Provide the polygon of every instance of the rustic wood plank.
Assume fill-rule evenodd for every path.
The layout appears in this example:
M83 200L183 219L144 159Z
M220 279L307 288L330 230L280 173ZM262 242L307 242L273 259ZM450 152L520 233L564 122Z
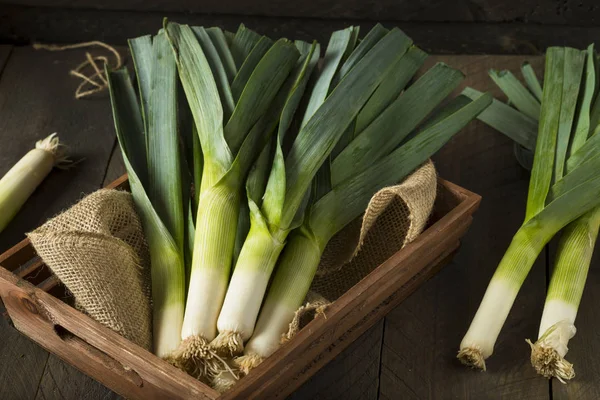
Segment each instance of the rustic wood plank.
M93 399L114 400L122 399L122 397L106 388L106 387L92 379L80 379L81 373L74 368L64 363L54 355L50 355L47 366L42 377L38 391L35 400Z
M415 2L408 0L381 0L375 3L353 0L341 2L334 0L320 0L308 2L296 3L280 0L260 0L249 2L234 0L207 0L200 2L192 0L174 0L167 2L156 0L106 0L101 2L90 0L61 0L52 2L51 6L74 9L119 10L128 10L164 12L187 12L213 14L229 14L249 16L256 15L276 17L331 18L366 19L375 20L391 18L404 21L439 21L496 22L523 21L550 24L593 24L600 21L597 13L600 9L596 0L566 0L558 2L554 0L532 0L528 1L512 0L503 1L485 0L472 1L464 0L450 2L441 0L431 0ZM45 0L12 0L11 3L32 6L49 6Z
M162 25L163 16L178 22L202 25L216 25L234 31L240 22L265 34L279 37L285 36L295 39L311 40L315 39L325 45L332 31L353 24L361 25L361 31L365 32L373 26L374 21L345 19L305 18L223 15L194 14L171 12L143 12L52 8L46 7L26 7L15 5L3 5L0 9L0 40L25 43L36 41L55 43L67 43L97 40L124 45L126 39L158 30ZM583 26L579 24L549 26L519 22L502 23L434 22L417 22L413 19L401 20L387 13L376 19L387 26L398 26L409 34L419 46L433 54L533 54L541 52L550 45L568 45L584 49L594 37L600 37L600 25ZM371 8L373 3L363 3ZM423 2L411 2L419 5Z
M380 356L383 334L383 319L366 332L342 353L333 360L288 398L290 400L317 399L333 399L337 398L354 399L377 399L377 391L372 390L373 385L378 383Z
M0 74L1 74L8 60L13 47L10 45L0 45Z
M545 255L540 257L523 287L497 342L494 356L488 360L488 373L481 373L464 368L455 358L458 346L480 302L488 282L514 233L522 222L528 185L528 175L518 164L513 154L513 145L509 139L478 122L472 124L442 149L435 158L439 174L483 196L483 200L470 230L463 240L462 248L450 265L388 315L385 326L380 395L390 398L484 398L489 399L510 398L549 399L548 382L536 376L529 363L529 351L524 339L536 333L539 321L530 315L540 315L545 291ZM489 68L518 70L525 57L443 57L447 63L460 69L468 75L465 83L481 90L492 90L495 95L501 95L486 74ZM537 68L541 67L542 59L528 57Z
M9 323L7 319L0 317L0 367L0 398L5 399L33 399L36 395L38 385L48 358L48 353L29 339L21 334Z

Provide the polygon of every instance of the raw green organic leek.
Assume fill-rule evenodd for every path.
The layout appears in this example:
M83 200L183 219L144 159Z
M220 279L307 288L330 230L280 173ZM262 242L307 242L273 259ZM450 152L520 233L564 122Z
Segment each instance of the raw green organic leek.
M538 373L548 378L555 377L564 383L575 376L573 365L564 359L568 349L568 342L574 335L576 331L574 323L586 280L600 225L600 207L596 207L567 226L562 233L558 246L555 264L547 294L540 325L538 339L535 344L530 343L532 350L531 358L532 364ZM580 151L595 145L595 141L589 140L590 135L596 135L597 126L590 126L590 110L596 84L596 59L592 44L588 49L586 66L584 91L579 110L579 114L569 150L571 155L565 166L567 172L581 164L587 157L581 155Z
M185 360L193 359L201 369L206 357L206 344L216 336L216 321L227 289L234 248L242 186L248 172L258 154L268 141L271 129L265 129L261 121L299 57L299 52L293 44L283 38L274 42L252 67L251 73L244 76L238 99L234 95L233 88L258 44L253 45L241 36L254 36L241 27L229 50L224 42L213 42L204 28L165 22L165 30L174 52L180 79L193 115L203 154L203 169L195 228L195 234L190 281L181 336L184 340L178 356ZM238 72L232 83L230 79L234 63Z
M141 110L126 68L107 73L116 131L129 177L132 194L143 225L150 251L153 305L153 330L154 352L161 357L169 359L179 346L184 312L185 290L184 245L184 204L178 130L177 97L177 78L175 61L165 34L161 32L154 37L146 36L131 40L130 45L136 69L140 96Z
M594 69L592 51L588 49L585 85L580 89L586 54L571 48L549 48L546 57L546 67L538 135L529 192L525 222L516 234L492 279L475 317L461 344L459 358L466 364L485 369L485 359L492 354L494 344L518 291L533 263L547 242L561 229L569 224L563 233L540 327L540 338L532 348L532 363L542 375L568 379L572 374L563 358L568 340L574 333L573 325L600 222L597 209L600 179L595 173L600 165L596 141L587 138L590 131L590 104L594 86ZM523 115L503 104L496 102L479 118L531 149L530 144L534 136L531 132L531 122ZM535 95L538 91L533 72L523 69L530 91ZM526 121L527 128L515 134L518 121Z
M67 161L64 155L63 149L55 133L42 140L37 141L34 149L31 150L16 163L0 180L0 224L0 231L1 233L21 208L26 201L46 177L55 166Z
M564 359L568 349L568 342L575 333L574 324L586 279L600 225L600 207L596 207L568 225L563 231L558 247L554 268L548 290L537 342L534 344L529 341L532 350L531 361L537 372L546 377L557 377L562 383L574 376L573 365ZM567 173L599 153L597 126L591 122L592 101L597 90L596 65L597 58L592 45L588 46L585 73L585 85L580 100L578 116L574 125L565 167ZM478 118L503 133L530 150L534 150L534 145L529 145L536 135L531 126L536 124L522 113L497 100L484 112ZM529 64L525 64L522 70L529 89L535 94L541 87ZM477 95L473 89L466 89L469 94Z
M363 212L373 194L383 187L397 183L424 162L462 128L490 104L491 95L483 95L472 102L464 96L455 99L442 109L416 133L413 138L390 153L384 152L373 154L376 163L363 167L356 163L354 175L343 181L336 184L310 207L304 224L292 232L279 261L273 282L261 311L254 334L247 344L244 355L237 360L242 371L246 373L271 354L279 347L281 337L286 331L295 313L307 294L325 247L331 238L345 226ZM393 124L388 124L388 129L399 132L403 129ZM340 164L335 164L343 153L332 164L332 177ZM372 141L376 141L385 135L377 139L377 133L373 132ZM381 119L391 114L382 113ZM353 140L347 148L352 149ZM366 131L358 135L357 141Z
M311 181L332 150L388 72L406 51L410 44L405 35L396 28L384 34L355 64L323 102L300 130L288 153L284 154L281 145L278 141L263 199L260 208L254 201L249 201L251 220L250 230L240 252L218 322L219 335L212 345L220 351L235 354L243 350L243 342L251 336L272 271L290 231L301 223ZM283 114L279 129L288 129L292 116Z

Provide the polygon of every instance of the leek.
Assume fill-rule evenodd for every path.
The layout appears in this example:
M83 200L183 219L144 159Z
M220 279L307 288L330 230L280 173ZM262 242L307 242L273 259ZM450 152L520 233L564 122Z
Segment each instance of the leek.
M406 37L400 30L394 29L381 38L348 72L300 130L288 153L284 155L281 145L277 143L275 154L261 206L249 200L251 220L250 230L240 252L218 322L219 335L212 344L219 351L235 354L243 350L243 342L250 337L273 269L290 231L301 223L307 198L306 194L313 178L335 146L390 69L408 48ZM280 129L288 129L291 116L285 115L284 125Z
M282 335L287 331L295 313L307 294L326 244L339 231L363 212L373 194L383 187L399 182L425 161L478 114L490 104L491 96L486 94L473 101L461 96L452 101L418 131L413 138L387 155L384 151L376 155L375 163L369 166L355 166L355 175L336 185L310 207L304 224L292 232L279 261L272 285L267 295L254 332L245 349L244 356L236 360L241 370L246 373L271 354L279 347ZM389 125L387 129L400 130L396 125ZM335 161L332 165L332 176L335 168Z
M195 236L190 280L181 337L184 341L178 355L183 360L192 360L201 370L207 356L205 345L216 336L216 321L227 289L234 248L240 202L241 188L248 171L259 152L268 140L269 129L260 129L258 122L267 110L298 59L299 53L289 41L281 39L274 43L255 66L238 99L234 99L228 77L224 70L221 56L228 49L221 47L219 52L203 28L165 22L165 30L174 52L180 79L193 115L203 154L203 170L195 228ZM244 42L234 38L230 50L239 75L244 69L242 59L251 46L236 44Z
M185 290L184 239L184 207L181 165L178 130L177 95L177 79L175 61L164 33L160 33L154 37L146 36L131 40L130 44L137 76L141 107L138 102L127 72L123 69L107 73L116 131L129 177L132 195L141 219L150 250L152 284L154 353L163 358L170 359L179 345L184 310Z
M575 376L573 365L564 359L569 341L576 332L574 323L587 275L600 224L600 206L588 212L567 226L562 233L558 248L555 265L552 275L540 326L537 343L533 344L528 340L532 350L531 361L537 372L546 377L557 377L562 383ZM585 70L585 81L579 101L577 118L572 128L572 136L564 169L570 178L592 178L594 173L594 159L600 152L598 144L600 136L595 134L599 128L592 121L592 100L598 87L596 77L597 63L592 44L587 48L587 56ZM528 143L535 138L535 134L530 127L531 123L525 115L502 103L496 101L478 118L518 142L521 138ZM523 74L531 90L535 93L536 80L533 71L529 66L530 71L523 70ZM558 183L549 194L550 199L565 191L564 186ZM476 95L476 90L468 88L464 91ZM580 165L587 166L569 175L573 171ZM535 147L524 146L531 150Z
M590 125L590 105L595 83L592 47L588 51L584 87L580 88L586 53L568 48L549 48L546 57L546 71L542 97L540 121L528 199L525 222L517 232L493 277L472 323L460 346L459 358L468 365L485 369L485 359L492 355L494 344L517 294L531 266L545 245L561 229L567 225L562 237L541 323L538 343L532 346L532 363L542 375L568 379L573 375L568 363L563 359L568 341L574 333L574 321L599 225L597 203L599 178L594 174L600 165L595 137L588 139L588 134L596 129ZM496 103L496 107L486 110L488 123L514 139L519 136L529 143L534 136L529 127L516 136L512 129L527 118L505 105ZM535 84L531 76L526 80L532 92L536 93Z
M600 207L596 207L566 227L559 242L555 264L547 294L540 325L538 339L534 345L528 341L532 349L531 362L538 373L548 378L555 377L564 383L575 376L573 365L564 358L568 350L568 343L576 331L574 324L585 284L600 225ZM573 154L567 161L566 170L575 168L590 158L590 152L585 152L588 147L599 148L589 136L595 133L597 127L590 125L590 104L596 85L595 53L591 44L588 48L584 90L570 150ZM578 152L583 149L583 155Z
M42 140L37 141L34 149L31 150L16 163L0 180L0 220L0 231L1 233L18 212L26 201L51 171L55 165L56 166L67 161L64 155L63 148L60 144L56 132Z

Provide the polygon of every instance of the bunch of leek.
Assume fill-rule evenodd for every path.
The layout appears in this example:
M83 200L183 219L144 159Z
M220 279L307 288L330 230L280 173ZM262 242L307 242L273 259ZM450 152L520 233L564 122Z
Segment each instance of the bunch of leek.
M292 141L289 151L285 155L281 145L283 135L290 125L293 113L284 113L279 123L279 132L262 202L256 203L260 196L249 195L250 229L240 252L217 324L219 335L213 344L218 350L231 354L239 354L243 349L243 343L250 338L273 270L290 232L303 223L311 182L325 161L344 135L353 135L355 129L352 125L362 110L369 109L368 103L390 94L378 90L391 73L407 74L396 66L410 46L411 40L398 29L388 30L378 25L353 49L356 38L354 28L334 33L325 57L326 64L313 90L298 134ZM331 67L328 62L341 63L345 54L349 54L341 68ZM372 131L385 136L388 132L374 129ZM390 119L398 116L390 112ZM440 86L447 82L440 80Z
M21 208L26 201L51 171L53 167L68 162L64 155L63 148L60 144L56 132L42 140L37 141L34 149L31 150L16 163L0 180L0 231L1 233Z
M268 350L255 351L264 358L277 347L280 335L307 292L325 245L334 234L362 213L372 195L384 186L399 182L428 158L492 101L486 94L472 101L463 95L427 118L457 86L464 75L444 64L438 64L409 86L409 82L427 57L402 31L377 25L359 42L357 26L332 33L322 68L316 68L320 55L319 44L266 38L241 25L235 34L215 28L191 27L165 21L163 28L154 38L147 36L130 41L139 89L139 101L125 69L108 73L116 129L130 180L130 185L151 250L154 312L155 352L198 377L209 375L228 382L235 377L223 356L239 355L253 332L260 313L255 349L269 336ZM278 259L280 264L267 299L262 303ZM286 312L271 316L272 308ZM186 286L186 263L190 265Z
M181 334L184 342L179 356L201 365L207 360L207 354L213 355L207 345L216 335L216 323L228 285L233 256L243 185L249 170L257 156L267 143L276 126L282 89L302 54L292 42L285 39L274 41L257 35L241 26L229 46L223 34L215 35L216 30L165 22L165 30L174 52L181 82L191 109L203 154L203 171L199 194L191 272L184 320Z
M355 32L352 28L333 33L324 58L324 65L312 89L298 135L286 156L278 141L262 204L257 204L254 196L249 196L251 215L251 228L239 256L218 322L219 336L213 345L234 355L242 351L243 342L251 338L246 351L249 356L238 361L245 371L256 364L256 360L267 356L278 347L280 337L305 297L325 245L334 234L363 212L372 195L383 186L396 183L420 165L455 133L487 106L492 99L486 96L475 102L463 97L452 103L422 128L423 133L399 149L395 149L459 83L463 77L461 73L443 64L438 64L403 92L409 81L425 59L425 53L412 45L412 41L398 29L388 30L378 25L354 48ZM378 79L362 97L348 95L349 84L367 76L373 72ZM263 299L273 268L278 264L269 294L263 305ZM279 129L289 126L288 121L281 120ZM341 104L343 112L332 113ZM254 329L259 312L260 316L256 333Z
M572 365L564 359L568 342L575 332L574 323L584 286L600 224L600 210L598 196L598 176L594 170L600 166L599 128L600 112L596 77L597 57L591 45L585 52L567 48L549 48L546 57L546 73L543 90L529 64L522 66L527 89L509 72L491 72L491 76L504 92L515 108L495 100L489 108L479 115L479 119L505 134L527 149L535 152L528 202L526 221L517 233L493 278L475 318L461 345L459 357L465 363L485 369L484 359L491 355L494 343L522 283L543 246L564 226L546 299L537 342L532 345L532 364L540 374L564 381L574 376ZM476 90L468 89L464 92L469 96L480 95Z
M137 74L140 102L137 98L127 70L107 71L111 101L116 131L128 174L131 190L150 249L153 311L153 330L154 352L161 357L168 358L179 347L184 311L185 289L184 245L184 206L188 206L184 196L178 127L177 71L174 57L165 33L161 32L153 37L149 35L131 40L130 45Z

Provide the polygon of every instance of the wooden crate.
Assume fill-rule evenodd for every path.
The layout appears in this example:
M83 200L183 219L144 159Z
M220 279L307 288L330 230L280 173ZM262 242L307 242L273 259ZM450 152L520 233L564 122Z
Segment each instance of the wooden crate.
M326 317L318 316L299 332L295 338L283 346L235 385L233 389L222 395L81 313L67 303L64 289L37 255L28 239L24 240L0 256L0 296L15 327L44 348L123 396L133 399L250 399L285 398L434 274L452 258L469 226L481 200L479 196L445 180L439 178L437 198L429 227L414 241L385 261L333 303L328 309ZM124 189L128 187L127 177L123 176L108 187Z

